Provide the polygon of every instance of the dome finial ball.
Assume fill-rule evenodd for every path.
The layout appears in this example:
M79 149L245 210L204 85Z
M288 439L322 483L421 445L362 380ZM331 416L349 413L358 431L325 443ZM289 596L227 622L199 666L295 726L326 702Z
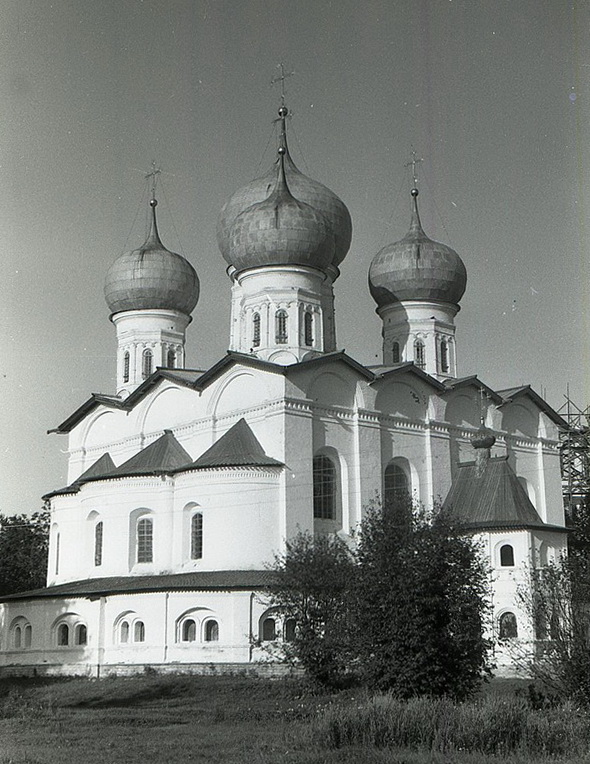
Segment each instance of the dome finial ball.
M149 203L150 205L150 207L154 208L156 207L158 203L156 199L151 199Z
M288 115L289 112L287 107L283 105L278 109L278 113L279 117L284 118Z
M419 194L419 190L416 188L412 188L411 191L411 196L413 197L417 197Z

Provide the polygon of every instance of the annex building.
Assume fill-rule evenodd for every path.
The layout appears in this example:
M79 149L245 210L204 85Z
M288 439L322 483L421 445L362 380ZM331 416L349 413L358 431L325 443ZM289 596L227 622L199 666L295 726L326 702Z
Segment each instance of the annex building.
M51 534L46 588L5 597L0 605L0 671L102 675L152 667L185 670L255 665L269 658L264 644L291 638L295 623L282 621L264 599L269 563L297 531L348 535L377 495L386 503L402 491L430 507L440 496L466 530L482 540L492 570L493 626L499 668L507 668L503 639L533 640L538 636L515 596L526 569L548 563L566 548L557 431L566 423L529 386L494 390L476 376L460 377L454 323L467 282L466 268L456 251L427 237L420 220L417 189L411 189L409 231L376 254L368 271L370 291L382 321L383 363L367 368L337 348L333 290L351 242L351 219L345 204L327 187L299 172L292 159L286 141L286 106L280 107L278 158L266 174L235 192L219 213L218 239L231 284L229 349L211 369L193 369L185 355L185 334L199 296L199 280L191 263L164 247L157 226L155 197L151 203L151 228L144 245L117 258L106 275L105 295L116 331L112 357L117 369L117 390L89 398L53 431L68 440L68 484L50 492Z

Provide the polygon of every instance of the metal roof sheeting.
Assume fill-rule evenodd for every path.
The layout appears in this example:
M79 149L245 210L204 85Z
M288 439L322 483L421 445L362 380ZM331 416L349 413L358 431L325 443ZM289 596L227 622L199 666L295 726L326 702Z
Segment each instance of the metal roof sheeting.
M267 455L246 421L242 418L234 425L190 466L196 468L239 466L282 466L282 463Z
M479 528L513 528L548 527L541 519L507 460L507 457L489 458L482 474L478 477L476 463L459 464L458 472L443 506L443 511L460 526L474 529Z

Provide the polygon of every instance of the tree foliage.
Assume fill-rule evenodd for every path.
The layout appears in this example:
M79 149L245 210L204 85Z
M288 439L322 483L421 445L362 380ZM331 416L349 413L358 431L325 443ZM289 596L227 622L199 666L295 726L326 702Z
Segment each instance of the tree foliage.
M585 501L572 518L571 531L568 541L568 554L551 565L530 571L529 582L519 590L519 601L534 623L537 640L533 653L518 654L514 657L530 674L562 697L571 699L590 708L590 498Z
M391 691L399 697L422 695L466 697L477 688L488 670L488 644L484 638L484 621L488 599L487 572L472 541L459 535L439 516L432 520L413 510L410 502L405 500L387 511L375 508L368 510L359 530L357 547L353 552L337 537L316 537L301 535L289 543L285 555L276 560L277 584L273 592L274 601L287 617L294 617L298 624L295 640L289 648L313 678L325 684L339 684L353 676L368 686Z
M21 514L10 516L0 515L0 596L43 587L46 581L49 538L49 512L45 509L30 515Z

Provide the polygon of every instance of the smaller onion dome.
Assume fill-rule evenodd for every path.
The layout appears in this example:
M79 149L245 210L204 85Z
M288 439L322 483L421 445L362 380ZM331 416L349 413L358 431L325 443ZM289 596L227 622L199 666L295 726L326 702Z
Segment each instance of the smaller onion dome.
M189 315L196 305L199 297L199 279L193 266L182 256L166 249L160 239L157 227L156 212L157 200L151 199L150 204L152 210L150 231L146 241L140 248L125 253L116 259L107 272L104 291L106 301L112 314L130 310L155 309L175 310Z
M322 270L332 263L334 252L334 236L331 226L322 213L292 195L287 184L284 161L285 149L280 147L277 175L272 192L264 201L253 204L237 216L230 230L230 242L233 265L237 271L269 265L302 265Z
M335 236L335 245L332 265L337 266L343 261L350 247L352 234L352 224L350 214L346 206L336 194L324 185L300 172L290 155L286 139L286 118L288 114L288 107L282 106L279 110L281 125L280 147L285 149L284 160L285 176L292 194L300 201L310 205L324 215L331 226ZM217 239L220 250L227 263L235 266L234 257L231 247L231 229L238 215L254 204L266 200L275 183L277 168L274 164L265 174L237 190L222 207L217 224Z
M424 301L437 301L458 304L465 291L467 276L465 267L459 255L452 249L444 244L432 240L424 233L419 216L417 202L418 190L414 187L411 192L412 198L412 210L410 230L403 239L380 250L371 263L369 271L369 286L371 294L380 308L397 302L409 300Z

